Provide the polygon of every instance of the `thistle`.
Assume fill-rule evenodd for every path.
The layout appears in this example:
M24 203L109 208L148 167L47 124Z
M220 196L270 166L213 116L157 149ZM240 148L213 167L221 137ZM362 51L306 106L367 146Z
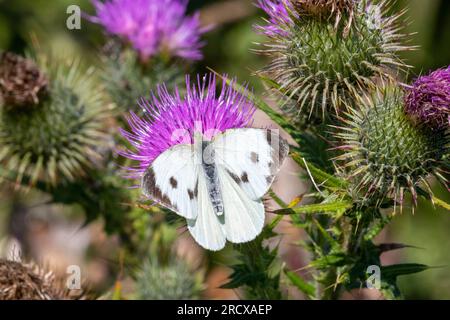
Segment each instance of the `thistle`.
M341 141L341 145L337 149L346 152L336 158L342 165L344 176L351 181L355 192L362 203L379 205L387 198L394 199L394 204L403 203L405 191L410 191L415 204L420 187L423 186L432 194L427 178L432 174L445 184L446 180L443 175L448 169L448 163L445 159L448 154L449 135L443 130L433 130L426 126L412 122L404 112L404 93L401 89L391 86L387 86L378 89L372 97L362 97L358 99L359 111L353 109L336 135Z
M437 70L430 73L429 75L420 77L408 88L406 97L405 98L405 112L415 120L429 125L438 130L449 127L450 121L450 65L449 67Z
M54 272L46 269L34 263L24 263L0 259L0 300L60 300L85 299L83 289L76 293L66 287L63 278L58 278Z
M210 139L216 134L231 128L240 128L248 126L251 122L252 116L255 110L253 104L242 94L233 89L234 82L228 85L224 82L220 93L216 95L216 80L214 74L202 78L198 77L196 83L191 83L190 77L186 76L186 92L183 98L177 87L171 95L164 84L157 89L158 97L153 95L151 101L141 100L140 107L145 110L144 116L140 117L133 112L127 117L131 132L121 130L122 135L129 141L134 150L126 150L120 153L125 157L138 162L137 166L128 168L129 178L140 178L156 157L172 146L183 143L194 143L194 131L198 130L203 133L205 139Z
M21 57L20 56L10 52L5 52L0 54L0 105L4 105L5 107L22 106L33 106L39 103L40 98L45 95L48 83L48 79L46 77L39 69L32 60Z
M96 16L86 16L92 22L101 25L108 35L109 40L103 53L104 67L103 77L106 88L114 103L123 111L127 111L135 107L137 97L148 96L149 91L159 83L166 83L171 89L182 82L185 69L190 66L188 62L200 60L202 56L201 49L204 44L200 37L207 29L200 26L200 21L198 12L191 16L186 15L187 0L137 0L114 0L105 2L93 1L96 11ZM183 64L177 62L184 59Z
M406 36L402 34L398 21L404 12L393 15L389 14L391 1L387 0L372 4L367 1L333 0L277 0L260 0L259 5L269 16L268 24L257 28L269 38L261 52L269 56L272 61L260 74L275 89L296 102L284 110L295 117L303 113L311 117L328 118L330 112L337 114L348 105L352 106L356 95L362 94L375 86L375 78L391 78L397 69L403 69L407 67L397 56L399 51L411 48L401 43Z
M31 185L35 184L38 180L47 184L55 185L62 180L71 181L84 173L85 169L99 163L101 156L101 147L106 144L105 121L109 114L108 109L103 106L100 92L94 85L91 69L84 73L79 67L78 63L73 61L69 63L55 59L50 60L41 55L38 64L41 72L48 76L48 98L41 100L32 108L7 107L2 109L0 115L0 159L3 165L1 176L10 180L15 180L17 184L25 183Z
M173 259L166 265L162 265L152 260L146 261L136 276L137 292L137 298L143 300L169 300L198 299L202 289L201 280L199 274L190 270L186 263L178 259Z
M189 60L198 60L202 58L200 48L204 45L200 38L205 29L201 28L198 12L192 16L186 16L187 0L111 0L104 2L93 0L96 11L96 16L88 16L89 21L102 25L109 34L119 37L138 51L143 61L158 54L167 55L173 57L178 57Z

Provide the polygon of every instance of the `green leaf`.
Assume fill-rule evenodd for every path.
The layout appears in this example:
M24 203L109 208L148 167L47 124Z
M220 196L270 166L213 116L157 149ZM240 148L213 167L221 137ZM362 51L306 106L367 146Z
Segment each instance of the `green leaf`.
M341 200L343 201L338 201L327 203L305 205L295 208L290 208L282 209L274 211L275 214L281 215L302 214L325 213L332 213L336 216L340 216L348 209L352 207L352 202Z
M436 196L432 196L432 202L436 205L440 207L450 211L450 204L445 201L438 198Z
M363 237L364 237L364 240L369 241L376 237L392 219L392 217L390 216L383 216L382 219L377 220L366 232Z
M338 189L346 189L348 186L348 182L342 179L336 177L316 167L312 164L306 162L305 158L300 155L299 153L295 152L291 152L291 157L299 166L308 171L314 179L316 183L333 190Z
M422 264L410 263L407 263L403 264L399 264L386 266L382 266L381 269L381 277L384 277L390 279L394 279L399 276L417 273L430 269L430 267L426 265Z
M336 252L338 253L333 253L325 255L310 262L309 266L321 269L329 268L331 266L343 266L347 264L348 262L348 258L345 254L341 252Z
M315 293L315 289L313 285L307 282L300 276L296 273L291 271L285 271L285 273L287 277L295 287L305 294L310 298L314 297Z

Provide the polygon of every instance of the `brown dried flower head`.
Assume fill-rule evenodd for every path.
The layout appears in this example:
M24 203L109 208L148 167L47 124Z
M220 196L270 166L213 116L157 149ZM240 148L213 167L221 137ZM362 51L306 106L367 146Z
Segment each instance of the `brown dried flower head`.
M43 74L32 60L24 58L11 52L3 52L0 56L0 104L7 106L30 106L37 105L39 101L47 91L48 81L47 77Z
M54 273L33 263L26 264L19 262L0 259L0 300L59 300L80 299L84 299L84 293L81 289L76 295L72 290L66 289L64 281L56 277Z

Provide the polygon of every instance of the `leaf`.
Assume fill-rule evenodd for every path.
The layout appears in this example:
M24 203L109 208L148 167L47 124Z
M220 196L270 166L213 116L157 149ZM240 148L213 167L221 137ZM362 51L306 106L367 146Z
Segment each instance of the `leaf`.
M351 202L342 200L343 201L338 201L327 203L305 205L295 208L290 208L282 209L274 211L275 214L281 215L302 214L325 213L333 213L338 216L341 216L347 209L351 208L353 204Z
M347 256L343 253L341 252L337 252L339 253L333 253L325 255L310 262L309 266L321 269L329 268L331 266L342 266L347 264L348 260Z
M429 269L432 268L428 266L423 264L410 263L406 263L404 264L399 264L386 266L382 266L381 269L381 277L384 277L390 279L396 279L398 276L412 274L421 272Z
M285 273L287 277L295 287L305 294L310 298L314 297L315 293L315 289L314 286L306 281L300 276L296 273L291 271L285 271Z
M436 196L432 196L432 202L436 205L440 207L450 211L450 204L445 201L438 198Z
M419 247L408 245L400 243L382 243L377 246L378 249L381 253L405 248L414 248L418 249Z
M450 204L445 201L441 199L440 199L419 187L417 187L417 190L418 194L419 194L428 200L429 200L435 205L450 211Z
M307 163L305 159L299 153L295 152L291 152L290 156L298 165L309 172L314 179L316 183L320 184L322 186L329 188L333 190L338 189L344 189L348 187L348 182L342 179L336 177L316 167L312 163Z
M364 235L364 240L369 241L376 237L392 219L392 217L390 216L383 216L382 218L378 220L369 228L368 229Z

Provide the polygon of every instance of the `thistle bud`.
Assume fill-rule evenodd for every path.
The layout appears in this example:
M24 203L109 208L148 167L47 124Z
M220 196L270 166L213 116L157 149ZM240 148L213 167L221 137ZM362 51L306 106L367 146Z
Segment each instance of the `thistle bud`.
M389 14L390 0L381 1L375 5L365 1L335 0L260 0L259 5L269 16L266 26L259 26L258 30L270 38L261 52L269 56L271 63L260 72L265 78L269 78L274 89L296 102L284 111L297 118L302 112L310 117L328 118L330 114L337 114L348 106L354 105L355 96L370 91L379 79L391 79L396 72L407 67L398 57L398 52L411 48L401 43L405 36L401 32L401 28L397 23L401 14Z
M86 168L93 166L101 160L100 147L107 142L105 120L109 115L108 106L103 104L101 92L94 84L92 72L84 72L76 62L59 61L54 59L50 62L42 56L38 63L41 70L44 70L48 77L48 97L44 100L40 100L36 106L27 110L15 108L1 108L0 113L0 158L5 174L19 185L25 182L29 185L33 185L37 180L53 185L61 181L70 181L83 174Z
M403 203L405 191L409 191L416 203L417 189L421 184L431 193L427 178L433 175L445 183L444 172L449 169L445 158L448 154L449 135L443 130L431 130L429 127L412 122L404 112L404 92L396 87L385 87L380 89L371 97L363 97L358 99L359 111L352 110L349 117L336 135L340 140L341 146L337 148L345 152L337 158L344 176L351 181L356 193L364 202L373 201L379 204L388 197L394 199L396 203Z

